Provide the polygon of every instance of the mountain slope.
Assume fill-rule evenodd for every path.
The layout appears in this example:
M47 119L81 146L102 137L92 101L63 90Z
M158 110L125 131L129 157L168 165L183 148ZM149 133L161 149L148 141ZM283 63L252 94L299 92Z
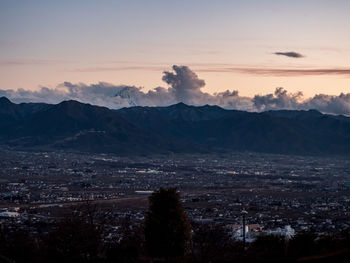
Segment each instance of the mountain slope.
M291 154L350 154L350 117L326 115L316 111L272 111L260 113L252 113L240 111L226 110L216 106L189 106L181 103L167 107L134 107L115 110L72 101L66 101L56 105L40 104L14 104L5 98L0 98L0 143L18 147L54 149L69 149L94 152L111 152L123 154L145 154L175 152L249 151Z
M51 105L43 103L27 103L15 104L13 103L5 97L0 97L0 128L2 128L14 123L24 118L25 117L30 115L34 113L48 108L52 106Z

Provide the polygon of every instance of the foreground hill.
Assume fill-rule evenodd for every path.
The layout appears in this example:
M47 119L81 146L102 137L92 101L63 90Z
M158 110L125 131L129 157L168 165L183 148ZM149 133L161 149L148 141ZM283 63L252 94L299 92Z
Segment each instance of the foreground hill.
M255 113L231 110L226 110L216 106L189 106L181 103L167 107L133 107L116 110L85 104L75 101L65 101L56 105L37 103L29 103L15 104L3 97L0 101L0 143L14 147L48 149L68 149L93 152L110 152L122 154L145 154L177 152L249 151L290 154L350 154L350 117L326 115L314 110L306 111L274 111Z

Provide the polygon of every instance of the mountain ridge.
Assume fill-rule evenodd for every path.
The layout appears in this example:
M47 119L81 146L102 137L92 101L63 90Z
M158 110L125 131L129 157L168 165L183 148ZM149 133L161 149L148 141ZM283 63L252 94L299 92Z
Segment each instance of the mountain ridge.
M15 104L3 96L0 100L0 143L14 147L25 148L50 149L62 149L92 152L107 152L123 154L184 153L206 153L222 151L247 151L288 154L350 154L350 118L340 115L334 116L321 113L315 110L301 111L293 111L283 110L279 111L251 112L224 109L215 105L193 106L180 103L164 107L147 107L137 106L115 110L71 100L57 104L27 103Z

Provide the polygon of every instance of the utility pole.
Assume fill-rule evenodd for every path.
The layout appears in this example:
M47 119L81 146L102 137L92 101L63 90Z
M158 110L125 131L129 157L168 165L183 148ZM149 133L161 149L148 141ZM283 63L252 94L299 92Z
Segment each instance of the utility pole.
M248 213L247 211L243 209L241 213L242 217L243 227L243 245L245 248L246 238L246 216Z

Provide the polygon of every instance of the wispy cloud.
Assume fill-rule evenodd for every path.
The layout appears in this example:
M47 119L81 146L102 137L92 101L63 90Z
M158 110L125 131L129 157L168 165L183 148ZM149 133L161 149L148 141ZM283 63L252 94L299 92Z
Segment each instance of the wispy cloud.
M301 58L305 56L301 54L293 51L289 51L291 52L274 52L273 54L281 56L284 56L292 58Z
M298 66L299 67L290 67L286 68L280 67L270 67L263 65L253 66L239 65L235 64L218 62L218 63L212 62L214 63L185 63L197 72L218 73L230 73L249 74L253 75L293 77L306 76L329 75L350 76L350 68L314 68L310 66L306 68ZM141 62L137 63L136 61L108 61L101 64L107 64L102 66L84 67L68 69L66 71L75 72L87 72L132 71L163 71L168 67L168 63L162 62Z
M120 71L155 71L160 72L158 71L163 71L167 68L169 63L153 62L139 62L139 63L131 61L111 61L103 64L107 64L106 66L83 67L67 70L74 72L97 72ZM224 73L225 68L233 65L229 63L185 63L191 67L195 67L199 71L204 71L208 68L215 68L222 69ZM114 65L108 67L108 64L114 64Z
M305 69L292 69L270 68L265 68L243 67L234 67L232 68L214 68L200 69L196 71L201 72L213 72L240 73L257 75L274 76L296 77L300 76L323 75L335 75L350 76L350 68L337 68Z
M70 62L72 61L55 60L43 59L13 59L11 60L4 60L0 61L0 65L11 66L24 66L43 65L60 64Z
M167 67L155 66L147 65L149 66L144 66L140 65L142 66L122 66L112 67L114 66L108 67L92 67L78 68L68 71L79 72L99 72L118 71L128 71L132 70L137 71L141 70L142 71L162 71Z

